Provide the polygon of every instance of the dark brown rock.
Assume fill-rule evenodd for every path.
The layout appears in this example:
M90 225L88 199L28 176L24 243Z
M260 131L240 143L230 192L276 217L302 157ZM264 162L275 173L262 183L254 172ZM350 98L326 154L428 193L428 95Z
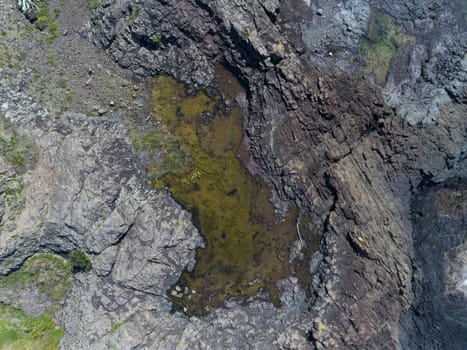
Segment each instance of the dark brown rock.
M409 125L386 104L380 90L369 81L325 66L319 66L306 55L299 28L293 22L308 17L304 10L305 5L296 1L270 2L265 6L262 1L185 0L181 1L143 1L144 9L131 24L125 23L128 2L113 1L120 6L109 6L96 12L93 29L94 38L107 49L117 62L140 76L166 73L199 88L212 84L213 64L222 63L236 73L247 90L248 102L245 125L254 159L281 200L294 200L302 210L312 216L314 226L323 233L322 252L324 258L319 270L318 282L313 285L314 297L310 315L308 340L315 348L366 349L396 349L401 346L399 321L415 302L412 264L413 248L411 212L411 198L423 182L439 183L453 176L466 176L465 148L467 137L464 117L467 110L462 98L455 98L439 111L438 121L424 126ZM151 39L155 31L162 42L156 45ZM435 83L444 84L443 76ZM426 75L436 75L427 68ZM456 85L455 91L464 91Z

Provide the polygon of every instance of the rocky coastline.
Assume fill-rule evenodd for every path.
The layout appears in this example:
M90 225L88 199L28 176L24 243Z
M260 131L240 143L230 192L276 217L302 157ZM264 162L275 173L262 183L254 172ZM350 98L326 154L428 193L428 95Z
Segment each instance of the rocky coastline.
M34 153L19 167L2 152L1 189L0 273L6 276L16 273L33 254L46 251L63 257L75 250L87 252L93 265L89 273L76 273L68 293L58 302L44 298L42 308L32 307L35 289L15 297L11 285L0 284L0 301L37 317L46 308L59 307L54 317L63 330L60 349L222 349L414 349L465 348L466 305L465 285L467 140L467 7L460 1L348 1L336 2L291 0L101 0L82 10L87 20L65 27L74 10L70 4L61 7L63 31L50 50L97 47L100 51L91 57L94 64L107 64L124 89L129 86L132 104L117 101L105 87L110 82L95 78L89 85L112 102L86 116L76 101L68 111L54 114L31 94L31 72L2 66L0 93L2 141L12 130L35 147ZM215 66L220 64L236 76L246 91L242 101L248 166L271 187L271 197L279 213L286 203L294 203L302 214L310 218L309 229L322 237L320 248L310 259L311 284L304 287L293 277L279 281L282 308L261 300L241 305L233 301L201 318L172 311L166 293L185 269L194 267L196 249L205 245L190 216L167 192L148 186L143 154L135 154L129 134L132 119L144 120L145 85L153 75L168 74L195 91L215 87ZM13 4L3 10L15 20L27 22ZM13 205L11 198L13 180L22 185ZM70 68L80 86L86 86L84 78ZM457 314L443 311L443 304L458 308ZM94 71L83 74L88 80L98 75ZM135 113L134 118L124 119L122 113Z

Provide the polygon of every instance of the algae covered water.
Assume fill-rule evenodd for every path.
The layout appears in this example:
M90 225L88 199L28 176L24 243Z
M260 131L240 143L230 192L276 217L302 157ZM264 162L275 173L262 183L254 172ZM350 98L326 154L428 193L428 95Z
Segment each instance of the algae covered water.
M269 198L269 192L259 177L251 176L236 156L242 137L242 120L241 111L234 101L235 95L242 90L237 81L224 70L219 70L220 89L190 93L185 86L166 76L155 77L152 90L152 101L154 108L154 118L166 126L172 138L166 155L168 160L160 162L168 168L158 172L156 166L153 170L157 175L152 182L157 186L166 186L176 200L192 213L194 221L206 241L206 247L198 250L194 271L185 271L178 282L168 293L177 309L190 314L204 314L214 307L221 306L225 300L245 301L252 296L261 296L279 306L279 293L275 282L290 275L291 269L307 271L306 263L291 265L288 260L291 243L297 238L296 226L297 210L292 210L284 217L277 216ZM226 95L230 102L226 103Z

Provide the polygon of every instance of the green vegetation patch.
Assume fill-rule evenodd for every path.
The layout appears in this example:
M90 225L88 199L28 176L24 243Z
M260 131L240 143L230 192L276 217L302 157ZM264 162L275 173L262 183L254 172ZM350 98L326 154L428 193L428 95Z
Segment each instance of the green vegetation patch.
M120 327L125 323L123 322L118 322L113 324L111 329L111 333L113 333L117 332Z
M23 199L21 195L23 188L23 183L21 178L14 178L10 179L3 184L4 197L9 208L21 207L23 203Z
M47 41L50 45L57 37L58 39L59 35L57 31L58 25L56 21L52 21L49 27L49 34L47 38Z
M168 173L178 173L188 171L191 161L191 157L187 151L170 133L164 126L160 126L148 131L138 131L135 129L130 130L130 137L133 147L136 152L144 152L148 157L148 173L151 179L156 180Z
M16 173L14 176L10 177L2 184L3 188L3 192L1 195L6 202L9 208L13 209L10 213L12 214L22 207L24 200L21 194L23 189L22 174L28 169L32 167L35 162L37 154L36 148L30 141L23 137L21 137L10 127L0 123L0 153L4 158L8 162L14 167Z
M365 63L365 67L361 69L361 73L366 74L373 74L378 85L382 86L386 83L387 75L394 60L401 52L404 46L415 43L415 39L405 33L403 29L397 26L390 17L379 12L373 12L370 19L369 27L367 36L363 37L360 42L360 54Z
M26 169L34 163L36 158L36 149L34 145L25 138L19 136L15 131L8 127L4 127L0 125L0 154L10 163L15 167L16 172L20 174L24 173Z
M268 198L270 193L260 178L251 176L236 156L242 137L242 120L240 108L233 106L228 114L223 114L224 102L219 92L213 91L189 93L185 87L169 77L162 76L155 78L152 93L155 121L162 120L169 132L162 134L158 128L153 135L149 130L139 142L160 150L167 146L164 140L170 139L169 147L175 154L165 161L171 166L162 166L163 171L157 171L162 162L148 165L150 172L156 175L151 182L156 186L166 186L178 202L191 211L195 223L207 242L207 248L198 250L196 266L192 272L185 271L179 281L168 292L175 309L183 311L190 315L204 314L213 308L221 306L225 300L235 300L245 303L250 296L261 296L280 307L279 292L275 282L289 276L292 268L289 262L289 250L292 242L297 238L296 225L297 212L293 210L284 218L278 217ZM222 91L229 94L231 99L241 88L232 76L221 70Z
M98 8L100 6L99 1L95 0L86 0L86 3L88 7L90 10L94 10Z
M36 1L35 2L37 15L38 17L36 22L35 23L36 27L45 29L49 24L51 16L50 14L48 0L38 0Z
M63 335L63 330L56 326L55 320L45 314L38 318L28 316L22 311L0 303L0 349L23 350L53 350L58 349L59 342Z
M38 17L34 24L36 28L47 33L46 42L51 43L56 39L59 35L57 31L58 27L56 20L60 14L60 8L54 8L51 14L49 3L49 0L36 0L35 3L35 7Z
M43 58L44 60L44 68L48 71L44 73L39 73L34 67L32 70L33 72L31 77L30 94L40 102L48 107L51 114L56 115L60 112L67 111L73 100L73 94L68 84L66 72L61 68L62 62L58 60L55 54L50 54Z
M72 252L69 255L69 260L73 271L76 272L88 272L90 271L92 267L92 263L88 256L83 251L77 250Z
M72 283L71 264L65 259L59 256L49 253L39 253L26 260L22 267L17 271L11 273L0 280L0 287L18 290L28 288L37 288L39 293L47 296L55 302L62 301Z

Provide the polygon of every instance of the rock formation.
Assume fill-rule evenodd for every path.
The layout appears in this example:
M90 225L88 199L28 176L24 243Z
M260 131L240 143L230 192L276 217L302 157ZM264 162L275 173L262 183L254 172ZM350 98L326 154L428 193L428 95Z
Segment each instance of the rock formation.
M142 163L132 150L126 122L116 115L93 118L69 111L54 118L21 89L27 77L3 71L0 91L1 119L22 138L35 145L36 155L22 174L2 155L2 188L14 178L22 182L21 201L16 208L4 203L0 241L0 272L5 275L20 268L24 261L38 251L64 255L78 249L88 253L94 266L89 274L78 273L60 308L58 322L65 330L60 346L65 349L167 349L171 348L388 349L436 349L445 346L455 349L465 348L465 321L465 245L466 233L465 179L467 170L467 130L465 121L467 96L466 11L463 1L381 1L377 5L365 0L342 1L337 3L284 0L104 0L92 10L89 25L75 33L83 40L91 40L132 75L143 80L157 74L168 74L198 90L213 85L214 65L221 64L236 75L245 88L244 125L251 154L272 190L275 203L294 202L302 213L310 215L312 231L322 234L321 248L312 261L316 270L311 284L304 291L293 278L281 281L282 309L258 300L242 306L230 301L201 319L170 312L171 306L165 293L185 268L193 268L196 249L204 244L189 216L166 192L148 187ZM413 39L396 40L386 71L363 71L362 39L373 25ZM433 220L451 237L445 245L433 230L429 243L423 237ZM443 313L439 305L458 306L458 314ZM452 211L442 212L454 197L459 202ZM0 300L14 306L25 305L21 300ZM430 254L436 254L434 261L426 261ZM444 190L448 199L438 200ZM423 286L435 286L429 292Z

